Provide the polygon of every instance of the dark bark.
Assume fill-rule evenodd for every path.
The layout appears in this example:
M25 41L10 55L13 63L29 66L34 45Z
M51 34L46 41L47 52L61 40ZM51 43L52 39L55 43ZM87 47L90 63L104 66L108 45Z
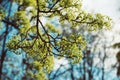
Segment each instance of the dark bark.
M74 68L72 64L71 65L71 80L75 80L74 75Z
M9 24L6 24L5 36L4 37L2 47L1 56L0 69L0 80L2 77L2 73L4 58L5 60L7 50L5 48L7 36L8 34ZM10 14L11 12L12 3L11 1L10 5L7 18L7 21L9 21Z

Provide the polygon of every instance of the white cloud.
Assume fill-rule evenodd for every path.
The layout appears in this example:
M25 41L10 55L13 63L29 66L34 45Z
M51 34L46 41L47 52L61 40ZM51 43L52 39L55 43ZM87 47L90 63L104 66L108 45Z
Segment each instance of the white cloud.
M118 12L119 8L118 0L83 0L83 5L86 10L91 10L95 12L99 12L109 16L116 20L117 19L120 17L119 13L120 14L119 10Z

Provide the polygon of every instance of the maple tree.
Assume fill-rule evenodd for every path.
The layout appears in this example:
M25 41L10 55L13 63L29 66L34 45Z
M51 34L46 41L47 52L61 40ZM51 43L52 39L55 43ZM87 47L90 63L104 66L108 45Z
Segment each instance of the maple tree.
M85 40L83 35L79 33L71 32L67 35L64 34L64 26L68 28L67 29L68 33L71 29L78 29L76 28L86 27L86 30L89 31L104 29L110 29L111 25L111 19L107 16L97 13L95 14L89 13L82 9L82 0L10 0L9 3L10 3L9 8L8 10L1 6L0 14L0 18L1 26L6 25L6 29L1 52L2 52L1 59L1 67L0 67L2 70L2 65L5 57L6 51L7 50L11 51L17 54L22 54L20 53L25 52L27 57L33 59L33 61L27 65L31 70L26 71L26 76L28 76L37 80L42 80L47 78L46 74L51 73L49 72L53 69L54 63L54 59L55 57L60 58L66 58L73 63L79 63L81 60L83 56L82 52L86 46L86 40ZM17 30L16 34L12 36L11 37L7 42L6 38L9 33L9 31L8 31L10 27L12 27ZM13 3L18 5L17 6L17 10L11 15ZM53 19L57 19L56 21L52 22ZM37 71L34 74L33 71ZM1 69L1 73L2 75L2 71ZM7 15L6 13L7 10ZM65 25L68 24L70 25Z

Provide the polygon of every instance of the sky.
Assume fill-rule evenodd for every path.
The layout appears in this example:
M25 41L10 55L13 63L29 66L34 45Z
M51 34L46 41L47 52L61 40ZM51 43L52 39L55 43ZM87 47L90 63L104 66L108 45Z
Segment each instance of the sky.
M113 22L112 29L110 30L106 30L105 29L104 34L108 41L112 40L114 38L113 42L112 43L120 42L119 39L120 41L120 5L119 4L120 0L83 0L83 8L87 10L88 11L95 13L99 13L109 16L111 19L112 17Z
M83 5L84 9L88 10L86 11L91 11L95 13L98 12L102 14L103 14L107 15L111 17L113 21L113 25L111 30L106 30L104 34L105 34L109 41L110 40L111 40L113 36L114 38L114 39L113 43L120 42L119 39L120 41L120 5L119 4L120 0L83 0Z
M96 13L96 12L106 15L110 16L112 18L113 22L112 30L106 31L105 30L105 34L109 39L107 40L111 40L113 38L110 38L114 36L114 42L119 42L120 36L119 37L120 33L120 4L119 6L120 0L83 0L83 5L84 9L87 9L85 10L90 11Z
M83 0L83 5L85 8L85 9L95 12L100 12L101 13L109 16L115 20L119 19L120 17L119 13L120 14L119 8L120 10L119 6L120 8L119 3L120 1L118 0Z
M120 4L119 6L120 0L83 0L83 8L87 10L88 11L95 13L98 12L102 14L107 15L111 17L113 21L113 25L111 30L107 30L103 32L105 33L102 33L106 36L105 37L103 37L107 39L107 43L108 41L111 45L115 43L120 42ZM105 68L109 68L109 65L110 67L113 63L114 65L116 61L116 57L115 52L116 54L118 50L119 51L118 49L116 50L117 49L113 50L114 49L110 50L107 51L109 55L111 53L110 57L112 58L107 59L105 63L106 64ZM113 42L110 42L111 41Z

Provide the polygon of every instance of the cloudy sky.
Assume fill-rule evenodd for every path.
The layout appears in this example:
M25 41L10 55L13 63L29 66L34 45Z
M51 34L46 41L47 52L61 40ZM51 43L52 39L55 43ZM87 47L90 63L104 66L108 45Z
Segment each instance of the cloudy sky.
M109 40L113 38L110 37L114 37L114 41L112 42L120 42L119 39L120 41L120 4L119 6L120 0L83 0L83 4L84 8L88 11L91 11L95 13L96 12L98 12L109 16L113 19L113 23L114 23L112 27L112 30L108 31L104 31L107 32L105 34L108 38L109 36Z
M119 13L120 14L119 8L120 10L119 6L120 8L119 4L120 0L83 0L83 5L86 9L91 10L94 12L98 12L108 15L114 19L119 19L120 17Z
M86 10L94 12L98 12L109 16L112 18L114 23L112 27L112 30L106 31L104 31L104 33L106 37L107 41L112 40L114 36L114 41L113 39L112 43L120 42L120 4L119 6L120 0L83 0L83 5ZM116 49L116 52L113 52L113 49L112 51L108 50L111 52L112 52L112 54L111 58L109 58L106 62L106 67L108 67L116 62L115 54L117 51Z

